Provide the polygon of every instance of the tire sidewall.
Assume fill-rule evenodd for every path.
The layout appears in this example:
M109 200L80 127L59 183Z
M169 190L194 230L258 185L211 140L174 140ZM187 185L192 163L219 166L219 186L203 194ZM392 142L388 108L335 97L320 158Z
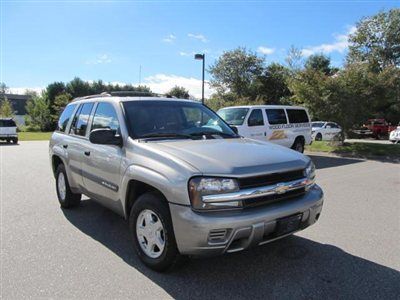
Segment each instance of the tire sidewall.
M147 193L140 196L136 201L131 210L129 220L129 226L135 251L141 260L149 267L157 271L164 271L173 265L179 254L177 248L169 208L164 198L154 193ZM136 226L138 217L141 212L146 209L150 209L156 214L163 226L164 230L165 245L162 255L156 258L152 258L146 255L142 249L139 243L136 230Z

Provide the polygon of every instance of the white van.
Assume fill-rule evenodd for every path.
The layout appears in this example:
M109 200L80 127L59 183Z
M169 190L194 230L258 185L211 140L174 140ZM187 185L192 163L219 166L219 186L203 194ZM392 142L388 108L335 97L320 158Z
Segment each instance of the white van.
M255 105L253 106L238 106L222 108L217 112L228 124L237 128L240 135L250 138L265 141L269 141L284 146L289 147L300 152L304 152L304 145L311 144L312 140L311 135L311 124L309 115L305 108L296 106L268 105Z

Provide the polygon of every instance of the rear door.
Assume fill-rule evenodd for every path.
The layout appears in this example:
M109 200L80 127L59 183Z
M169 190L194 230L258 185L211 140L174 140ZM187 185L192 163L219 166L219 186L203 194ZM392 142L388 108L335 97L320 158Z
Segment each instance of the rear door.
M16 124L13 120L9 119L2 119L4 120L0 120L0 134L3 135L7 136L10 135L16 135L16 128L17 130Z
M69 160L69 166L74 180L79 186L84 187L83 183L82 174L82 164L84 157L84 153L86 146L89 142L86 134L89 118L94 105L94 102L81 104L76 113L72 121L69 132L69 139L65 143L64 148L66 144Z
M289 143L289 135L287 125L288 123L286 114L284 108L266 108L265 111L267 119L268 125L267 136L267 140L269 141L283 146L290 147Z
M311 125L308 114L305 109L299 108L287 108L286 110L288 118L289 123L288 134L288 143L292 146L296 138L300 136L304 137L306 145L311 143Z
M120 168L123 148L113 145L105 145L93 144L89 142L85 144L83 164L82 167L83 180L85 188L92 196L101 202L106 206L118 211L119 209L119 196L118 192L120 187ZM112 129L116 134L120 134L120 122L113 103L105 102L99 102L95 108L93 117L91 119L91 124L90 131L101 128L105 128Z
M266 129L263 112L261 108L255 108L250 112L247 119L245 128L243 128L242 134L246 137L253 139L261 140L266 141Z

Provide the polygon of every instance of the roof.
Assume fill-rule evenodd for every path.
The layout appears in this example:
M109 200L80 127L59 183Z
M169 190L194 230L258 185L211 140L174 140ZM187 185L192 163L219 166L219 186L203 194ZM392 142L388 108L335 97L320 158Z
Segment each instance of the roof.
M118 102L139 101L178 101L187 102L200 103L199 101L186 99L182 99L165 97L145 96L133 96L135 97L126 96L120 97L122 96L117 96L97 95L92 95L94 96L90 96L78 98L75 99L71 102L84 102L101 101Z
M307 109L304 107L299 106L283 105L242 105L240 106L230 106L222 108L220 109L233 108L280 108L284 109L282 108L303 109Z

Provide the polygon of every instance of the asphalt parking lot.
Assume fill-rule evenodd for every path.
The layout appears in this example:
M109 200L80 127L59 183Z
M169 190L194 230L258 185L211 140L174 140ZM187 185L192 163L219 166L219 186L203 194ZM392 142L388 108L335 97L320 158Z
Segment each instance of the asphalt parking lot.
M254 298L373 298L398 299L400 292L400 165L390 162L319 156L311 156L317 167L317 181L325 191L325 202L321 217L315 225L289 238L243 252L207 259L191 260L173 273L159 274L143 267L132 250L126 223L123 219L88 199L83 201L80 208L71 210L61 210L58 204L48 157L48 142L22 142L15 146L0 145L1 184L1 296L5 299L18 299L23 297L70 298L134 298L157 299L161 298L198 299L219 298L223 299Z

